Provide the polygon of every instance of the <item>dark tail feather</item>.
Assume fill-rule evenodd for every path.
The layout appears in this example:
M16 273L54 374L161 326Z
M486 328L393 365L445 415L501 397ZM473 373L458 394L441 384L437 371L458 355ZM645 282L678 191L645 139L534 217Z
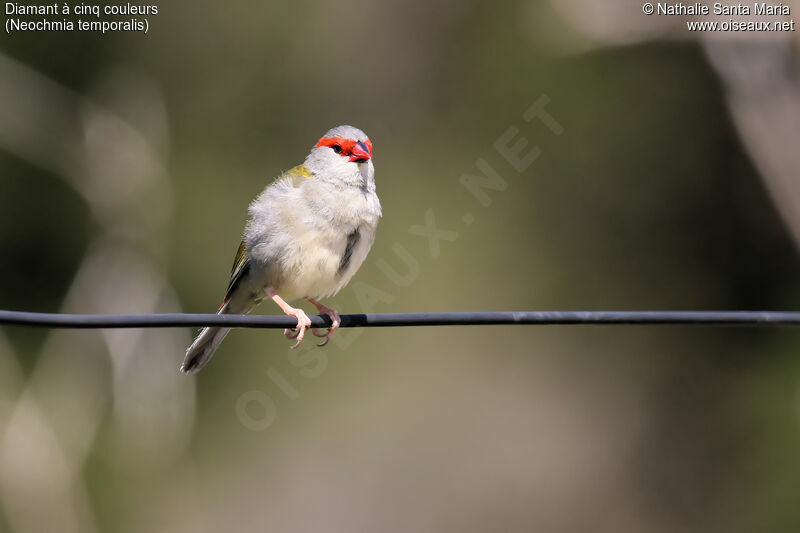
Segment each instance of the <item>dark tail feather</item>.
M204 367L211 358L223 340L230 330L230 328L213 327L205 327L200 333L192 344L187 350L181 369L184 373L195 373Z
M180 370L185 373L195 373L202 369L209 361L230 330L230 328L216 326L203 328L194 341L188 348L182 365ZM227 298L216 314L245 314L250 312L257 303L249 301L235 303Z

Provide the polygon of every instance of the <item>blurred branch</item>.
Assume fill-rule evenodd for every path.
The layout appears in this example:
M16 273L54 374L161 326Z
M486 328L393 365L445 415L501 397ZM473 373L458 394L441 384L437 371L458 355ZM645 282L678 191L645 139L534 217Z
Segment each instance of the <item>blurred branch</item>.
M599 2L588 0L549 0L550 6L575 29L589 39L587 47L617 46L660 40L697 41L706 53L710 64L720 76L730 112L743 144L756 166L777 209L792 237L796 248L800 250L800 182L797 178L797 170L800 163L800 151L793 149L800 138L800 32L691 32L687 30L686 20L697 17L669 16L644 16L626 0ZM559 34L558 42L564 47L574 46L574 40ZM789 16L780 16L779 21L791 20ZM747 20L763 20L754 15Z
M760 311L522 311L518 312L469 312L362 314L341 315L341 327L389 327L412 326L480 325L639 324L794 325L800 325L800 312ZM296 326L297 320L291 316L256 315L185 314L181 313L124 315L34 313L0 310L0 324L37 327L82 329L101 328L152 328L217 326L255 328L291 328ZM332 324L327 316L310 316L313 327L328 327Z

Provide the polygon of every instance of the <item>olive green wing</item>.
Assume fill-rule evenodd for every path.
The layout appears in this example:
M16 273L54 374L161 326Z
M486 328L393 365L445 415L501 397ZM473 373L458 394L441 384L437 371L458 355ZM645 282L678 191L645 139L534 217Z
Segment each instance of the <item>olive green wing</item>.
M314 174L306 166L301 164L290 169L284 172L281 177L290 181L294 187L298 187L306 180L314 178Z
M246 246L244 241L242 241L239 246L232 267L230 279L222 305L228 302L240 280L246 275L250 267L250 260L247 254Z
M241 279L249 272L250 266L250 260L248 256L245 242L242 241L238 249L232 266L230 279L222 305L228 302ZM294 187L299 187L305 180L314 178L314 174L304 165L299 165L284 172L281 176L282 179L290 180Z

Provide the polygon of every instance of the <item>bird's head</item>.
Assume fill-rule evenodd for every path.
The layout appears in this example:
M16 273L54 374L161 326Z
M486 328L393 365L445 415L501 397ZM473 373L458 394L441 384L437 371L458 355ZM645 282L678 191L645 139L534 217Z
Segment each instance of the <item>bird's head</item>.
M359 129L352 126L344 125L333 128L325 133L313 147L304 164L320 179L346 185L353 185L366 188L374 185L374 168L372 160L372 143L365 133Z

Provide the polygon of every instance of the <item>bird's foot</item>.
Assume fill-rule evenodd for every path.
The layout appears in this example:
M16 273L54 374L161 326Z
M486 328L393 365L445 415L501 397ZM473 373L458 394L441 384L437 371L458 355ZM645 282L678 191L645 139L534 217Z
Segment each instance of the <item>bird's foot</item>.
M311 320L302 309L298 308L290 308L284 311L287 315L296 317L298 321L297 327L293 331L286 329L283 334L289 339L297 339L296 343L291 348L297 348L301 343L305 334L305 330L311 326Z
M305 298L317 308L320 314L327 315L331 320L332 324L327 332L321 332L316 328L312 328L312 334L325 339L319 344L317 346L321 347L326 345L330 340L331 337L341 324L341 319L338 312L311 298Z
M295 348L299 346L303 339L305 334L305 330L311 326L311 321L304 311L299 308L293 308L287 303L272 289L268 289L267 293L279 306L287 316L293 316L297 318L297 325L294 330L284 329L284 336L288 339L297 339L297 342L290 348Z

